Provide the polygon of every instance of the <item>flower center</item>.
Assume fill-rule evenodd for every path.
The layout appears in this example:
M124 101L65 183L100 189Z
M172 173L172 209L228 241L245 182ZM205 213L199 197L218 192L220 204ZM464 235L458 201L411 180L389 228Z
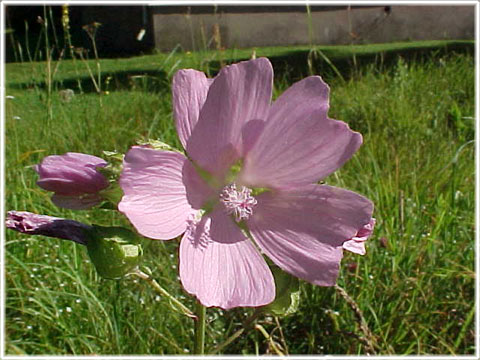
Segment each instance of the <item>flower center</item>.
M227 214L233 214L237 222L248 219L252 215L253 209L257 202L255 198L251 194L252 190L246 187L242 186L240 190L237 190L236 184L232 182L232 184L225 186L220 194L220 199L223 203L225 207Z

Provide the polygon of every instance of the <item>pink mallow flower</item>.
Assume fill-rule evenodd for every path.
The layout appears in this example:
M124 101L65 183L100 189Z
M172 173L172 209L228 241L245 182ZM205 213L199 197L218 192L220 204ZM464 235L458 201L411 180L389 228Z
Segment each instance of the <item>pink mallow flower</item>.
M100 203L102 199L98 193L109 186L109 183L105 176L98 171L96 167L103 167L107 165L106 161L98 157L80 153L69 152L65 154L48 156L39 164L33 167L40 177L36 184L45 190L54 192L52 198L52 202L57 206L70 209L87 209Z
M208 79L201 71L179 70L173 78L173 102L177 131L188 157L178 152L162 151L134 146L126 155L120 181L124 194L119 207L142 235L156 239L172 239L184 233L179 250L179 269L181 281L187 292L196 296L203 305L227 309L242 306L262 306L275 300L275 286L272 274L262 254L267 256L284 271L316 285L329 286L335 285L345 242L355 237L371 221L373 204L363 196L350 191L317 183L345 163L361 145L363 139L359 133L351 131L345 123L327 118L329 89L319 76L312 76L296 83L284 92L275 102L271 103L273 70L268 58L261 58L224 67L214 79Z

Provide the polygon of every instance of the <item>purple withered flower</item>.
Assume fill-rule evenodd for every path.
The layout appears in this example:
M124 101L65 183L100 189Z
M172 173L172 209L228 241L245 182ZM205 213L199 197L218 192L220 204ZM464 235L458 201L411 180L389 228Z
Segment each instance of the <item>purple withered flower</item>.
M109 183L105 176L98 171L96 167L103 167L107 165L106 161L95 156L79 153L70 152L63 155L56 155L48 156L39 164L34 167L35 171L39 174L39 179L36 184L45 190L54 192L52 199L53 203L60 207L71 209L87 209L100 203L102 199L98 193L109 186Z
M43 215L22 211L8 211L5 224L8 229L31 235L41 235L49 237L70 240L80 244L86 246L89 256L97 271L102 277L110 279L120 278L130 273L133 269L137 267L142 257L143 252L141 245L138 240L138 235L132 231L121 227L105 227L97 225L88 225L73 220Z
M23 211L8 211L5 223L7 228L26 234L35 235L41 235L49 237L71 240L82 245L87 245L89 237L93 229L92 226L72 220L27 212Z
M268 59L260 58L224 67L215 79L207 79L204 73L193 70L178 70L173 81L173 101L177 132L189 158L177 152L134 147L126 154L119 184L125 192L119 207L142 235L156 239L172 239L184 233L180 246L180 279L186 291L196 296L203 305L227 309L240 306L261 306L274 301L275 287L273 276L262 255L266 255L284 271L316 285L330 286L335 284L345 241L354 238L365 225L371 223L373 204L363 196L347 190L316 183L343 165L361 145L363 138L344 123L327 117L329 89L319 76L312 76L296 83L283 93L275 102L271 103L273 70Z

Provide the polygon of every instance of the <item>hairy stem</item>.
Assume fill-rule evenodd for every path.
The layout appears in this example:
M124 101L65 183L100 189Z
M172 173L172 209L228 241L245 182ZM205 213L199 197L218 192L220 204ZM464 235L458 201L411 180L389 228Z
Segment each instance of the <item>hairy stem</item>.
M375 355L376 353L375 349L377 346L375 338L370 329L363 315L363 313L359 307L356 303L348 294L343 288L338 285L335 285L335 289L340 296L344 299L353 311L359 325L360 329L364 335L363 337L359 337L360 341L364 344L365 349L368 355Z

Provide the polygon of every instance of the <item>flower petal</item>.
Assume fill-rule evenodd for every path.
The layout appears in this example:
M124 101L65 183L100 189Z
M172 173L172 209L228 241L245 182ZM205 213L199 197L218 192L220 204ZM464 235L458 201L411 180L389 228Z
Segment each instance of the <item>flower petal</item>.
M343 247L344 249L357 254L361 255L365 255L366 251L365 246L365 241L370 237L373 232L374 227L377 219L372 218L369 222L360 229L354 237L344 242Z
M350 191L324 185L310 185L295 190L279 192L267 192L257 196L258 203L251 217L247 222L250 232L262 251L277 265L288 273L317 285L328 286L335 284L339 268L339 263L342 257L342 244L356 234L358 229L370 220L374 205L367 199L362 196Z
M244 125L251 120L262 120L266 118L270 104L273 78L273 69L268 59L264 58L257 59L243 62L223 68L214 80L209 89L206 101L200 112L199 120L187 144L187 151L189 155L200 167L214 174L223 174L228 167L242 155L242 130Z
M156 239L169 239L177 237L185 231L188 217L194 212L209 194L206 187L196 173L191 164L184 155L176 152L162 151L141 147L134 147L125 155L124 166L120 179L120 186L125 194L118 206L119 210L125 214L139 232L144 236Z
M252 186L278 188L299 186L314 183L328 175L340 167L349 159L362 143L362 138L360 134L349 129L348 125L343 122L327 118L329 89L319 76L312 76L296 83L284 92L273 104L269 113L264 129L257 142L245 158L244 167L241 178L244 183Z
M204 73L191 69L184 69L178 71L173 78L172 87L172 93L173 111L178 135L182 144L185 149L189 138L198 120L200 111L206 99L209 87L213 80L206 77Z
M360 255L364 255L366 254L365 243L363 242L359 242L352 240L347 240L343 245L343 249L347 250L353 253Z
M204 306L214 306L226 309L243 306L253 307L266 305L275 299L275 289L274 280L270 270L265 261L252 243L241 232L239 228L234 225L231 219L224 217L218 214L213 216L203 216L199 222L188 227L180 245L180 263L179 267L181 282L186 291L196 296ZM228 237L217 239L212 234L214 234ZM221 224L228 219L232 223L233 227L229 224ZM212 225L216 222L221 223ZM214 226L217 230L213 231Z

